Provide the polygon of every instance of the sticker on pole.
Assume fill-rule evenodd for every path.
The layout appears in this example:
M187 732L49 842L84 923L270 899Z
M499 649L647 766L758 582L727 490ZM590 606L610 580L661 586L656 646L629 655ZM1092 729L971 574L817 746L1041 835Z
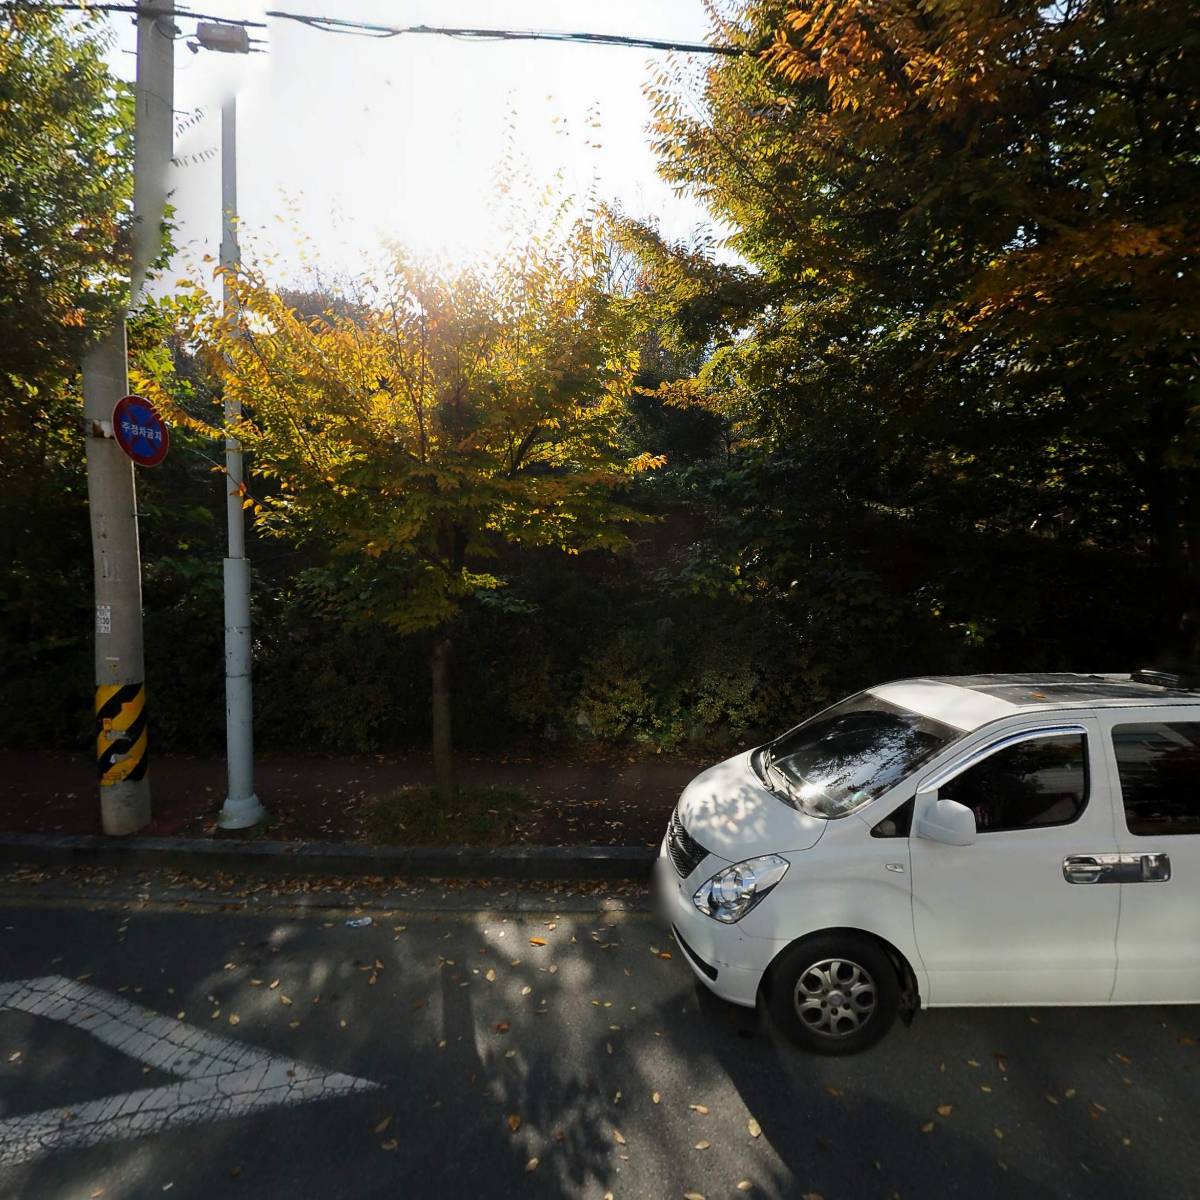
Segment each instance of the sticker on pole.
M160 464L166 456L169 446L169 429L148 400L135 395L128 395L119 400L113 410L112 425L115 439L122 450L129 458L139 465L148 467Z

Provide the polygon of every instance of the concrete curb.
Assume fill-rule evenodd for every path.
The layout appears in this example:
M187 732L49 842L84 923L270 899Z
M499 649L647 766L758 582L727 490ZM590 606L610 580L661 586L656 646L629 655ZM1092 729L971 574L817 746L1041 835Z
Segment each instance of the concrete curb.
M262 875L359 876L435 876L451 878L518 878L552 880L646 880L657 853L655 849L625 846L515 846L488 848L461 846L406 846L380 847L343 843L318 843L29 834L0 835L0 863L51 866L82 865L140 869L166 868L198 872L241 872Z

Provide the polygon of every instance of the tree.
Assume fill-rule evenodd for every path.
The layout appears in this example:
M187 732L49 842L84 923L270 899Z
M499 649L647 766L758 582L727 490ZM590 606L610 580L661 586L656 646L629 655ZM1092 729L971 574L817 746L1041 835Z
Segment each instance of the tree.
M33 5L7 5L0 9L0 346L0 460L4 467L4 487L0 495L0 610L9 650L5 674L16 690L6 707L28 713L27 736L36 741L55 728L70 727L71 702L54 685L55 674L87 673L87 592L90 573L77 374L89 337L108 327L126 298L132 181L130 147L133 111L129 90L110 74L103 59L107 43L89 19L68 29L61 15ZM78 638L64 630L74 623Z
M1200 450L1192 414L1200 395L1198 375L1200 225L1193 200L1200 185L1200 33L1190 6L1176 2L887 0L839 4L755 0L712 11L717 37L748 51L710 64L698 79L668 70L654 83L657 143L666 177L704 197L736 230L731 242L758 271L764 299L745 336L724 339L694 385L734 406L767 443L800 455L833 493L900 507L932 505L969 527L1003 513L1019 527L1061 519L1073 534L1101 542L1148 537L1159 558L1190 582L1189 624L1200 616Z
M427 635L432 683L433 746L439 796L448 801L454 790L450 719L450 679L454 621L464 603L505 583L487 568L502 543L555 547L568 554L591 548L620 548L630 523L646 519L618 497L630 475L660 460L622 452L619 434L637 362L634 324L627 305L605 292L606 255L597 233L579 225L561 242L534 243L522 254L489 268L440 273L399 256L383 283L367 287L358 302L315 319L301 317L251 269L234 281L243 317L237 324L211 316L201 331L215 374L241 400L246 416L240 430L259 478L271 481L272 497L252 503L263 530L329 543L346 565L336 592L346 611L382 619L399 631Z

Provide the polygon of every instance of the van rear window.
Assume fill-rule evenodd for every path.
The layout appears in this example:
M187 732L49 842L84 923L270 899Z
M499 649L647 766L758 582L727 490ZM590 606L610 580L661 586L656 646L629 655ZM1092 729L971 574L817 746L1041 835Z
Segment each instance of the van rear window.
M812 816L831 818L846 816L902 781L912 771L962 735L961 731L865 693L848 699L785 734L768 745L758 758L765 783L794 807Z

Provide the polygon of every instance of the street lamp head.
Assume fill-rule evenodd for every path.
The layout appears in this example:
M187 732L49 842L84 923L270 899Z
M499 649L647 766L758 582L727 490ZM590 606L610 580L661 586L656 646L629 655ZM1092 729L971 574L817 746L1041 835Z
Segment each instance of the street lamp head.
M200 47L224 53L245 54L250 53L249 35L246 26L215 22L199 22L196 27L196 37Z

